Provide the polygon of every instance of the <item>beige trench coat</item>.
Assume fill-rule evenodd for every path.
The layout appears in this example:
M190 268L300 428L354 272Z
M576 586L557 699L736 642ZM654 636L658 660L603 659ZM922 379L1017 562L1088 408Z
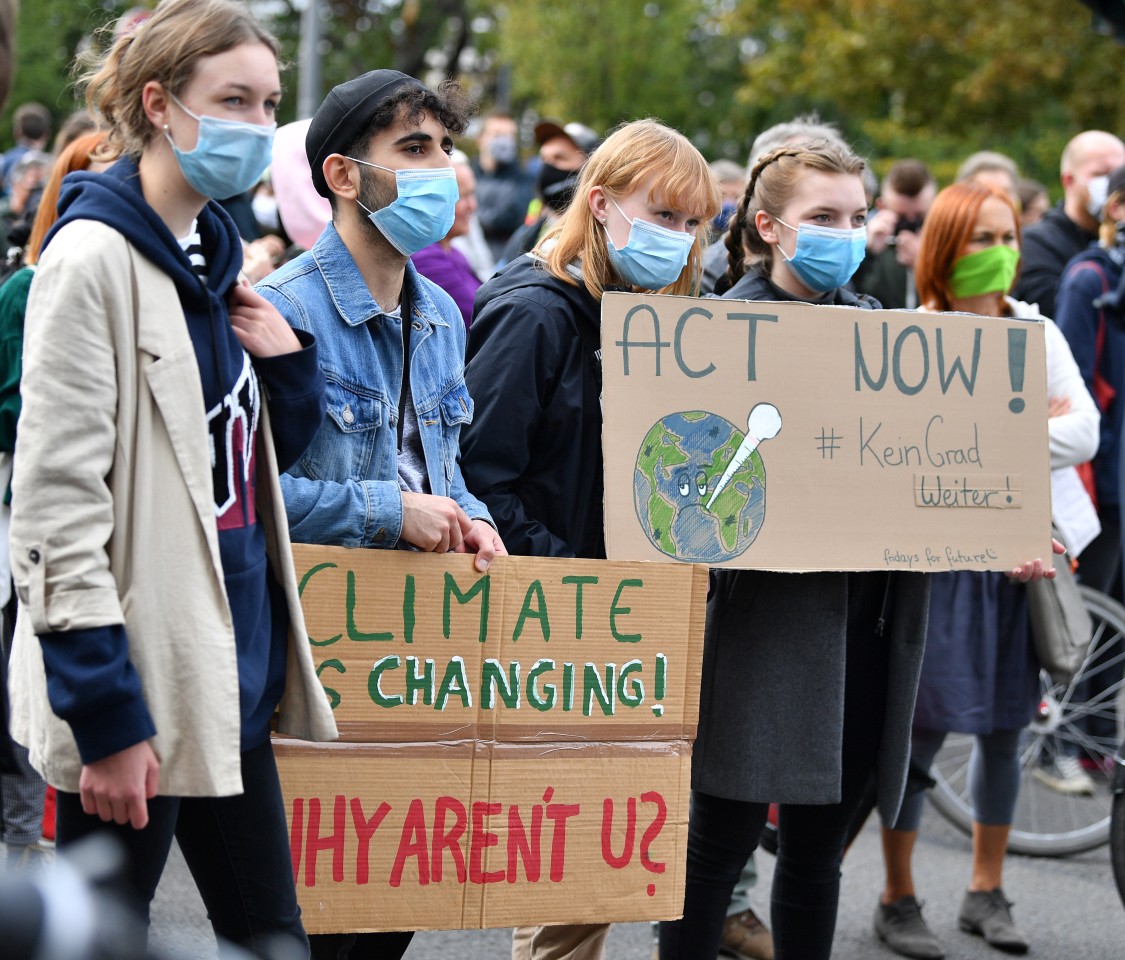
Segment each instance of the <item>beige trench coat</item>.
M51 713L38 634L124 623L129 641L129 657L141 679L145 700L158 732L151 742L161 762L159 791L163 795L218 796L241 793L239 695L233 626L220 563L203 395L194 351L173 282L107 224L77 220L61 228L40 262L28 302L22 388L23 402L14 467L11 558L20 607L10 673L13 735L30 749L31 764L55 787L76 792L82 764L69 725ZM281 732L316 741L336 738L335 722L313 666L298 595L269 421L263 404L257 484L258 508L271 565L286 590L290 619L287 674L278 727Z

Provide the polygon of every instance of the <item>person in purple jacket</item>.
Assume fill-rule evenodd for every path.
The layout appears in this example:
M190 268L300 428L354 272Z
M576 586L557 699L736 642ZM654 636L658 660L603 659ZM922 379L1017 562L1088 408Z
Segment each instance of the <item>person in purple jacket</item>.
M459 193L454 222L445 237L415 253L411 259L419 273L434 282L451 296L461 313L467 329L471 322L475 294L481 283L463 253L452 245L452 240L468 233L477 207L476 194L476 178L467 155L455 150L451 155Z

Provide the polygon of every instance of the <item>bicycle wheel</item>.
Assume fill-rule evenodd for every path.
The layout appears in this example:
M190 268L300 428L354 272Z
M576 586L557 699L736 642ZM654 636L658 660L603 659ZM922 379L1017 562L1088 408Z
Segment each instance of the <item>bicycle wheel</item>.
M1062 856L1096 848L1108 841L1112 798L1106 773L1121 738L1122 720L1125 716L1125 607L1098 591L1081 586L1082 597L1094 623L1091 641L1082 667L1069 684L1055 684L1045 672L1040 674L1041 702L1034 718L1025 730L1021 742L1021 787L1009 840L1010 851L1029 855ZM968 772L975 739L972 735L949 734L930 771L937 784L929 796L934 807L963 832L971 835L972 811L968 790ZM1040 782L1034 775L1042 762L1076 746L1090 761L1094 792L1090 795L1063 795ZM1088 734L1084 718L1114 719L1114 733L1105 735ZM1101 678L1101 689L1091 694L1085 693L1087 679Z

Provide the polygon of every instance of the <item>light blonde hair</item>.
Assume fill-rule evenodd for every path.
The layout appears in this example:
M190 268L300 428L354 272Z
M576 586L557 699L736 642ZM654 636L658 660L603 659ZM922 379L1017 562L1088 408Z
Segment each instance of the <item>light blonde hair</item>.
M575 261L580 261L585 288L599 301L607 285L622 282L610 264L605 227L595 219L587 201L592 188L599 185L615 201L635 190L647 177L657 174L649 200L657 198L669 207L698 217L700 222L687 263L676 282L659 292L681 295L697 293L702 270L701 237L721 206L720 190L702 155L682 134L651 118L623 124L597 148L583 167L571 206L534 250L544 260L550 273L562 281L578 285L566 268Z
M102 59L95 57L80 81L85 84L87 104L92 114L102 117L109 136L94 158L105 161L124 154L138 156L157 132L147 118L142 101L142 90L148 81L158 81L168 93L179 95L194 75L199 59L224 52L245 43L263 43L277 56L279 46L274 36L254 19L244 5L228 0L162 0L151 16L139 24L136 29L117 38Z
M753 168L745 191L732 218L727 238L728 260L727 276L731 286L745 274L748 255L769 267L772 261L772 246L761 237L756 224L756 213L761 210L776 219L780 216L792 197L801 178L807 170L862 176L866 166L866 162L841 142L826 140L813 140L777 148L765 154Z

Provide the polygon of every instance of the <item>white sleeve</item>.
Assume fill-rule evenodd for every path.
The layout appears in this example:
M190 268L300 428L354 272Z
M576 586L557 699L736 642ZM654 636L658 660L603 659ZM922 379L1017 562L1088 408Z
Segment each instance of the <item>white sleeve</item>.
M1048 419L1050 462L1051 469L1079 464L1092 459L1099 446L1100 416L1095 403L1089 393L1066 340L1053 320L1045 318L1048 398L1067 398L1070 402L1069 413Z

